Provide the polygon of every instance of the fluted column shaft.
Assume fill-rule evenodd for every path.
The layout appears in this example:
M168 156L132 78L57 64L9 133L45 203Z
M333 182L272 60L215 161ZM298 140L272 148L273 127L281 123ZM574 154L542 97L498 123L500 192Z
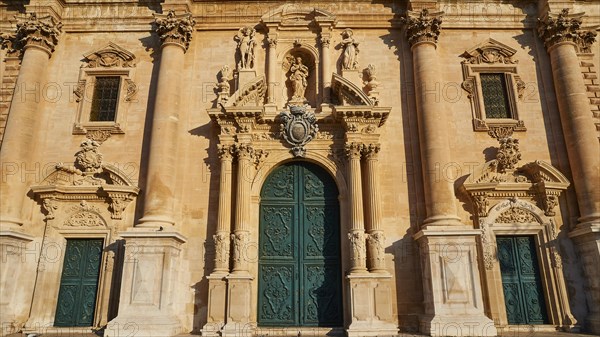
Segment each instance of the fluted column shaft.
M597 185L600 180L600 150L585 84L582 77L574 42L561 42L549 48L554 83L562 125L575 187L581 217L579 222L600 222L600 190Z
M248 264L246 250L249 239L249 217L250 195L250 186L251 182L248 176L248 173L251 167L251 162L254 152L252 146L245 144L241 144L235 147L238 159L238 165L236 191L235 222L233 233L231 236L233 243L233 274L244 274L248 273Z
M385 272L385 237L383 229L381 227L381 217L379 191L378 170L378 153L381 147L377 144L369 144L363 148L364 162L364 197L365 214L367 238L367 253L369 265L369 271L374 272Z
M445 165L450 164L450 151L447 136L446 108L439 92L441 79L435 42L418 42L412 46L414 74L414 79L416 96L420 149L425 189L424 187L427 216L424 225L445 225L460 224L456 212L452 182L445 178L442 173Z
M22 213L23 202L29 188L27 172L36 168L32 160L32 155L35 148L39 126L42 87L46 84L47 70L52 53L57 42L61 25L49 17L39 18L32 12L27 18L20 18L15 35L10 38L15 53L22 48L23 54L20 70L16 82L14 95L11 104L0 154L1 174L2 178L0 182L0 228L5 229L23 224Z
M232 145L224 145L219 149L220 155L220 162L221 166L220 171L219 198L217 226L216 233L213 237L215 244L215 264L214 273L229 273L229 259L230 241L232 186Z
M177 15L172 11L163 16L157 16L157 31L162 41L161 55L153 117L144 204L144 214L137 227L159 227L173 225L175 221L173 216L175 196L176 177L178 158L180 107L180 100L184 63L184 56L191 38L191 30L195 22L191 18L191 14Z
M277 37L268 37L268 55L267 78L268 85L267 96L267 102L272 105L275 101L276 72L277 58L276 54L277 42Z
M351 244L351 273L362 273L366 272L366 256L364 228L364 219L362 193L361 167L360 160L361 156L362 144L358 143L351 143L346 145L346 152L349 162L349 170L348 174L349 180L349 197L350 215L349 219L351 228L348 234Z

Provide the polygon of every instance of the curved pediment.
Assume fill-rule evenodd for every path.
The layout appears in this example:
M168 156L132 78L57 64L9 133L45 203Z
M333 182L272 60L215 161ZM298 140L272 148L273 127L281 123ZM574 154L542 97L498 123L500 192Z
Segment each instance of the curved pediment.
M464 52L461 56L465 58L464 63L478 64L485 63L491 64L496 63L513 64L518 62L517 60L513 60L512 56L516 53L516 49L510 47L500 42L490 38L488 38L483 42L472 48Z
M333 72L332 83L331 82L332 90L332 95L334 100L337 100L336 105L360 105L373 106L374 104L364 91L356 85L347 79Z
M473 177L469 179L470 183L466 183L464 187L468 188L478 184L487 184L491 183L498 184L504 183L521 184L525 184L529 185L539 183L551 184L558 189L566 189L570 183L564 175L557 169L548 163L538 160L526 164L513 170L502 172L498 170L498 160L492 160L485 163L482 168Z
M264 74L256 77L252 80L239 89L229 98L227 102L224 106L227 107L257 107L263 105L266 92L267 88Z
M126 68L135 66L135 55L121 47L111 42L104 47L92 52L84 54L85 62L87 63L86 67L90 68L109 67L119 67Z

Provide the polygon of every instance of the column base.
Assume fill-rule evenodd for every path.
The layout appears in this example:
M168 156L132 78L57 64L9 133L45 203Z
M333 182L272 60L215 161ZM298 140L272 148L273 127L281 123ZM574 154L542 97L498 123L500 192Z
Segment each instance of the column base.
M481 234L480 230L469 229L465 225L457 228L447 227L436 227L422 230L413 237L418 241L419 245L423 277L425 314L420 317L420 332L434 336L458 336L462 337L471 336L497 336L497 330L492 320L485 316L479 272L476 241L477 236Z
M356 274L352 273L347 275L351 308L351 320L347 330L347 337L370 336L394 335L398 334L398 328L397 323L393 316L392 305L391 277L388 273L368 274Z
M147 313L140 310L140 315L120 315L108 323L104 333L104 337L122 337L133 336L156 337L168 337L175 336L183 332L181 323L176 317L169 317L162 313Z
M227 295L227 273L213 273L207 277L209 282L208 289L208 297L207 320L201 331L202 336L220 336L223 327L225 323L226 307L225 307Z
M221 336L226 337L231 337L250 336L253 329L254 325L250 323L251 307L251 284L253 277L247 274L231 274L226 277L227 283L227 297L226 322L221 331Z

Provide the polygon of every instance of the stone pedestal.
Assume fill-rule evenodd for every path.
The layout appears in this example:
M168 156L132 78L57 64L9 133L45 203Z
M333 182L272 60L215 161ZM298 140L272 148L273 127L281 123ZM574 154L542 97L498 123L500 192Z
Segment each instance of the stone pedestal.
M220 336L220 332L225 323L227 291L227 273L218 274L214 273L207 277L209 283L208 288L208 304L207 321L202 330L202 336Z
M25 291L22 289L18 291L23 284L17 281L25 276L23 272L26 265L25 252L27 244L34 240L30 236L20 232L5 230L0 230L0 311L1 317L0 322L1 326L0 331L0 337L18 332L25 321L29 306L21 301L16 295Z
M350 297L351 309L351 314L350 323L347 330L348 337L369 336L395 335L399 332L393 315L392 304L393 303L391 275L387 274L351 274L347 276L348 282L348 293Z
M235 275L231 274L226 277L227 281L227 298L226 323L221 332L221 336L225 337L229 336L234 337L240 337L247 334L252 330L252 326L250 322L250 316L252 311L251 304L252 293L251 290L252 276L248 275Z
M104 336L109 337L140 336L151 337L160 337L173 336L182 332L182 326L175 312L173 303L177 293L176 288L180 267L179 262L180 247L186 240L183 236L175 232L142 231L132 230L121 234L126 241L125 260L123 271L122 285L119 305L118 316L108 323Z
M587 282L586 287L587 291L586 294L588 302L588 308L589 312L584 324L584 329L588 332L595 334L600 334L600 242L600 225L594 226L581 226L569 233L570 237L576 244L583 267Z
M480 231L466 228L462 230L454 226L444 229L423 229L414 236L420 247L421 263L423 276L425 313L420 320L420 332L435 336L497 336L497 330L492 320L485 316L482 296L481 285L477 261L476 237L480 235Z

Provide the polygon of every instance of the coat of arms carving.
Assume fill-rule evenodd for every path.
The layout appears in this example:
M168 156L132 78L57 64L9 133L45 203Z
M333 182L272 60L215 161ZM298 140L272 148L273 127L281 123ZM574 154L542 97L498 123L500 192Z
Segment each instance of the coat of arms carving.
M282 122L280 125L281 135L288 144L292 145L292 152L295 157L304 157L306 153L305 145L311 141L316 135L318 131L318 126L316 123L316 118L314 112L307 111L306 106L290 106L290 111L283 111L279 116Z

